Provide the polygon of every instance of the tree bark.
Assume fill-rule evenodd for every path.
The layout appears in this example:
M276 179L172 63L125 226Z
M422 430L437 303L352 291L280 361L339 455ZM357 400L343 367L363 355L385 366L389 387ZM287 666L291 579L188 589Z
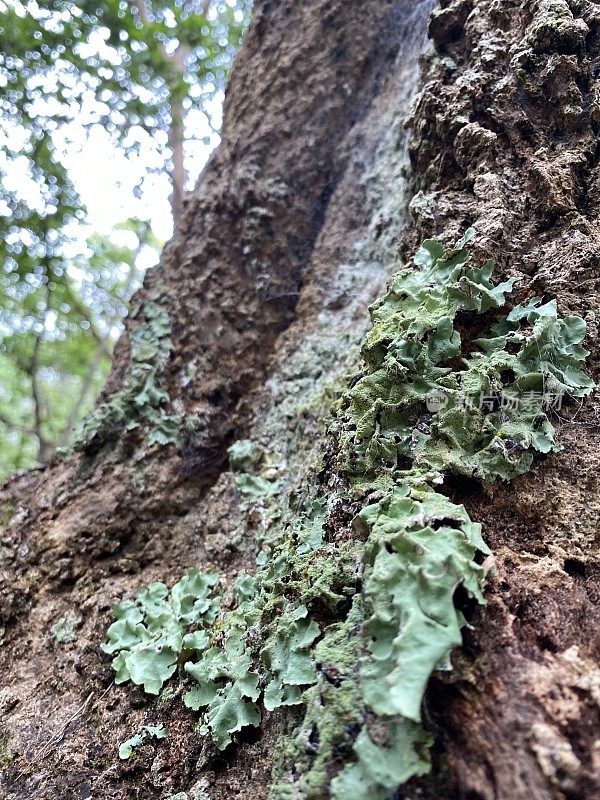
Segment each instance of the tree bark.
M237 439L250 438L284 465L286 499L301 495L328 443L326 415L332 396L358 364L358 347L368 324L367 306L425 235L457 236L473 224L480 254L496 258L499 273L519 277L518 297L556 296L562 313L578 313L588 321L591 370L598 376L597 318L600 239L597 166L598 84L595 75L600 17L596 4L574 0L454 0L433 14L430 0L259 0L226 95L221 144L186 202L173 239L136 297L101 402L127 390L137 333L149 322L149 303L169 314L170 351L157 367L169 397L165 410L179 421L179 445L150 443L145 416L132 428L103 426L85 441L80 452L38 471L17 475L0 489L3 512L1 621L6 627L0 652L5 686L0 691L3 790L8 798L102 797L165 797L178 791L205 790L210 798L267 798L274 751L293 717L280 710L265 716L259 730L221 754L194 731L197 716L183 708L179 697L158 700L113 684L109 660L100 653L112 605L155 579L172 583L192 564L220 570L226 588L241 571L251 571L265 531L264 520L246 515L227 463L227 447ZM426 723L436 738L433 774L408 786L406 796L495 800L593 798L600 793L598 625L600 508L597 401L589 400L573 420L558 421L562 452L540 460L529 474L490 492L457 480L454 495L479 522L496 556L497 571L487 590L488 605L474 614L451 673L432 679L426 702ZM117 747L142 725L161 721L172 733L159 749L145 745L132 762L118 762ZM421 72L418 61L429 23L431 41Z

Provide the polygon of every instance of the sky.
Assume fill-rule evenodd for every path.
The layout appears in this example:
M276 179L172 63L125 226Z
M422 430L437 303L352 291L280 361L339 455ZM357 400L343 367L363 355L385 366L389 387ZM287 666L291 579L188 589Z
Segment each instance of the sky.
M108 234L114 243L136 249L138 240L130 230L115 230L114 226L131 218L148 219L157 240L165 244L172 235L172 219L169 200L171 191L169 178L164 165L164 148L145 133L138 151L125 152L114 145L110 133L99 126L84 129L76 120L62 128L58 135L63 162L87 210L85 222L74 222L67 228L72 242L65 249L67 257L86 252L86 241L93 233ZM220 129L223 97L221 92L210 103L207 109L211 119L212 129L202 112L192 110L187 114L185 154L189 191L193 187L210 154L220 139L215 131ZM18 188L19 193L34 208L38 190L28 173L28 160L24 158L7 162L0 157L0 167L4 172L4 182L7 188ZM156 265L159 255L153 247L143 247L138 254L135 265L142 271ZM20 131L16 127L11 131L5 126L0 133L18 141ZM73 279L78 280L78 269L71 264L68 269Z
M82 229L78 235L84 238L91 232L109 233L115 225L131 217L151 220L154 234L160 241L167 241L173 232L169 198L171 190L167 173L163 169L160 154L152 142L143 142L139 154L127 154L113 145L110 134L99 127L92 128L89 134L74 126L66 148L65 161L73 181L87 209L86 230ZM189 189L193 187L210 154L220 139L211 129L203 113L190 111L186 123L186 132L190 138L186 145L186 159ZM214 99L209 110L215 127L220 127L222 95ZM136 197L136 187L141 181L141 191ZM146 173L154 168L157 172Z
M68 232L74 240L73 251L84 252L86 239L93 233L110 234L125 243L132 233L114 231L114 226L133 217L151 220L153 232L158 240L166 242L172 234L172 222L169 201L171 187L164 166L164 154L167 146L166 135L159 133L155 139L139 127L131 136L139 136L139 152L126 152L114 146L110 133L99 126L84 126L97 114L98 104L93 100L86 103L84 99L80 117L58 128L52 136L87 211L85 223L71 225ZM220 130L223 95L221 91L206 103L206 114L198 110L191 110L187 113L185 154L189 190L193 187L210 154L220 140L215 130ZM28 172L28 162L25 157L5 162L0 149L0 166L6 188L18 189L18 193L30 207L35 207L38 190ZM84 54L98 54L109 61L118 62L115 52L107 44L100 28L80 50ZM12 126L4 119L0 132L0 146L5 138L18 153L20 132L18 125ZM53 102L57 107L55 112L60 113L60 104L52 96L52 76L48 75L48 93L40 102L39 113L50 114ZM16 10L25 8L22 0L8 0L10 6ZM0 0L1 12L6 0ZM6 209L0 207L0 213L6 214ZM148 258L148 250L140 258ZM138 266L147 267L151 263L143 263Z

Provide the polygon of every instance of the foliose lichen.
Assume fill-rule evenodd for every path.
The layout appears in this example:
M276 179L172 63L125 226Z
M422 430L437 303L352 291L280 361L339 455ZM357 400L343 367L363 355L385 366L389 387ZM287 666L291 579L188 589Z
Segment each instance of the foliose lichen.
M119 749L119 758L122 760L128 760L133 756L136 748L149 738L163 739L168 737L168 731L163 725L153 726L144 725L140 729L134 736L120 744Z
M203 574L191 568L187 574L169 590L165 584L158 582L151 584L138 594L135 601L125 601L114 606L113 611L116 621L108 628L108 642L102 646L104 652L115 655L112 664L116 674L115 683L119 684L130 680L137 685L142 686L147 693L158 695L164 683L175 673L181 653L200 651L207 647L209 639L205 629L215 621L220 605L219 597L211 597L211 591L218 579L217 574ZM191 625L197 629L192 632L186 632Z
M348 473L368 484L375 476L396 482L395 474L403 469L432 470L463 475L488 483L498 478L508 480L530 469L534 451L545 453L559 449L547 411L562 396L583 397L593 389L593 382L580 370L587 353L581 346L586 324L576 315L559 319L555 301L544 303L537 297L503 315L497 312L506 305L513 279L494 286L491 279L493 264L490 260L480 267L473 266L467 244L474 233L470 230L454 249L446 250L439 240L426 240L414 258L419 270L405 269L396 275L385 297L371 308L373 326L363 345L364 371L342 400L338 426ZM479 329L482 335L471 336Z
M164 372L172 347L170 318L167 311L155 303L146 300L142 307L145 320L130 333L130 359L120 390L114 393L106 402L101 404L85 419L77 433L73 447L79 451L100 446L116 434L125 431L130 431L142 426L146 427L147 443L161 445L178 442L184 420L182 415L170 415L166 410L169 399L165 381Z
M364 548L365 577L362 590L365 613L362 629L363 651L357 662L363 721L354 744L355 762L342 768L330 784L333 799L387 798L402 782L428 771L431 738L420 725L421 702L432 671L449 667L451 647L460 645L463 620L452 599L458 585L479 603L483 603L484 570L474 558L490 552L481 537L481 526L471 521L464 507L451 503L437 488L448 473L477 479L484 484L499 479L508 480L529 470L535 451L545 453L558 448L548 414L556 398L586 396L595 385L580 369L588 353L581 346L586 327L579 317L558 318L556 303L534 298L526 305L505 309L514 282L492 283L493 262L475 266L467 245L475 233L470 229L454 248L446 249L439 240L426 240L413 259L418 269L404 269L395 276L385 297L371 308L372 328L363 345L364 369L340 403L333 428L342 456L342 468L360 495L376 496L355 518L355 527L368 533Z
M195 611L183 617L175 601L181 591L154 584L133 603L117 605L106 651L116 653L117 683L129 679L154 692L178 670L189 684L183 702L204 714L203 731L223 750L244 726L261 724L261 709L295 706L303 715L301 723L283 739L274 765L271 800L314 799L330 796L335 800L386 800L405 780L429 771L432 736L421 724L421 704L432 672L450 668L451 648L460 645L463 619L453 600L459 586L478 603L485 604L483 556L490 552L464 507L450 501L439 489L448 474L467 476L484 484L513 478L529 470L535 454L559 449L549 416L556 398L586 396L595 385L580 369L588 353L581 345L586 327L578 316L558 317L556 302L533 298L525 305L507 306L514 281L492 282L493 263L474 265L468 246L474 232L468 231L453 249L428 239L415 255L415 267L397 273L386 295L371 308L372 328L362 347L363 367L337 405L329 432L337 473L332 485L357 512L352 523L354 538L328 541L326 498L313 488L297 506L271 516L279 532L266 543L258 573L237 578L234 608L219 610L210 594L217 577L187 576L196 588L183 591ZM249 441L241 441L229 450L243 505L268 504L281 493L284 468Z

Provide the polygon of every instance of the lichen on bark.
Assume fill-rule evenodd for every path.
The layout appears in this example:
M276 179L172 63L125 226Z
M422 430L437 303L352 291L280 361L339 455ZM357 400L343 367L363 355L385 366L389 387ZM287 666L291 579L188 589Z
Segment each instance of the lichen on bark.
M300 705L264 713L260 728L235 733L240 744L220 753L209 737L193 734L199 713L184 709L179 692L168 684L156 701L114 685L109 659L98 654L113 603L160 578L172 586L193 560L205 571L220 571L225 608L233 608L232 587L239 581L240 600L249 600L256 558L268 558L282 533L282 509L301 515L307 486L324 522L304 528L302 548L364 541L370 532L353 520L369 500L357 490L356 502L343 501L353 475L345 474L339 450L323 448L324 412L344 389L344 372L355 369L369 304L420 242L444 231L448 242L475 226L477 263L492 255L500 282L517 276L515 302L555 298L562 316L579 315L586 320L591 370L598 376L599 154L597 145L599 22L597 4L583 0L560 4L565 27L555 35L530 30L552 4L490 0L444 2L430 25L431 45L408 132L403 127L419 72L416 61L433 2L324 0L283 3L255 0L255 15L228 90L222 144L186 205L181 225L158 270L149 271L118 348L104 400L120 389L130 357L129 337L144 320L143 303L148 300L168 310L173 346L163 376L168 412L199 421L180 446L148 446L145 424L90 454L77 454L41 472L18 476L1 488L2 503L16 510L2 534L0 621L6 627L0 652L6 681L0 692L3 788L11 799L53 800L69 791L123 800L138 795L265 799L277 737L289 754L280 760L275 784L288 793L324 785L350 759L364 718L347 720L343 707L356 709L359 665L340 655L347 694L340 693L332 650L342 641L365 642L359 626L320 607L314 616L322 632L315 653L332 633L303 716ZM596 797L600 784L597 760L599 475L597 403L589 401L550 415L561 446L511 483L481 486L461 475L436 487L483 525L497 565L489 576L485 609L455 597L470 625L462 630L466 647L453 651L453 672L435 672L425 696L426 721L435 735L431 776L414 780L405 792L431 800L465 795L486 799ZM236 477L261 474L267 463L227 470L227 449L238 439L250 440L277 463L278 494L255 496L263 481L248 481L248 498L239 495ZM134 758L119 763L117 747L144 724L166 723L170 738L140 745ZM74 641L55 642L51 629L75 606L83 617Z
M338 496L346 505L363 506L352 522L356 540L328 541L325 530L330 517L322 515L317 494L292 511L284 506L268 544L268 561L256 574L237 607L208 618L201 639L186 647L185 629L165 627L160 649L153 640L142 645L143 677L150 674L151 687L134 673L140 649L128 650L144 617L133 605L118 606L110 652L121 651L114 663L119 683L128 677L156 694L156 672L161 683L180 665L197 682L182 698L188 707L205 710L205 730L223 750L244 727L261 724L260 703L269 712L285 706L304 706L304 720L275 762L272 798L317 798L329 792L334 800L384 800L409 778L429 772L432 737L421 725L421 703L433 671L451 668L450 651L460 644L464 617L453 603L458 586L482 605L485 570L475 558L491 553L463 506L453 503L438 490L447 474L467 475L484 483L517 477L532 465L532 452L557 449L544 402L549 392L578 398L589 394L595 384L580 370L588 352L580 346L586 326L579 317L558 318L555 304L534 299L503 314L514 282L492 283L493 262L474 265L467 245L475 232L469 230L453 248L428 239L415 255L414 266L396 274L385 297L370 308L373 325L362 346L363 373L341 397L330 432L341 481ZM266 477L245 472L236 477L245 504L257 501L275 502L282 485L266 460ZM237 469L260 468L266 456L248 440L230 447L230 463ZM325 612L335 618L350 603L348 616L322 629L316 619ZM460 407L458 399L478 394L480 407ZM203 614L210 582L200 582ZM435 393L437 407L428 414L427 401ZM465 314L470 314L471 334L465 330ZM324 679L334 688L323 691Z

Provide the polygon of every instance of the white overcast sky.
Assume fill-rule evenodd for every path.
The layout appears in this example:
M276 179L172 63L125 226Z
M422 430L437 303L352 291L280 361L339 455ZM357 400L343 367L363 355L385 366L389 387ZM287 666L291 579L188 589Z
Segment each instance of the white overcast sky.
M91 130L89 136L85 136L82 131L73 131L72 143L68 145L65 161L75 185L87 209L87 224L91 230L107 234L115 225L133 216L151 220L154 234L165 242L173 232L169 202L170 186L168 175L163 171L144 177L141 197L135 197L135 187L146 174L148 169L156 168L160 170L161 160L154 147L143 145L139 154L126 155L123 151L115 148L108 133L98 127ZM186 128L191 140L186 143L186 157L189 186L193 186L211 151L218 142L218 136L212 132L203 114L198 112L191 112L188 116ZM211 112L214 125L220 127L220 107L223 100L220 96L211 103ZM206 144L201 140L206 137L210 139L210 144Z
M133 217L151 220L154 233L161 241L166 241L172 233L172 224L169 204L170 184L163 167L166 144L158 136L153 140L146 133L140 143L140 152L127 155L112 143L110 134L99 127L86 128L81 125L88 114L94 107L93 101L90 109L84 104L80 120L74 120L57 131L54 137L62 159L87 209L86 224L70 229L77 240L83 242L92 232L109 233L115 225ZM186 162L189 188L193 186L210 153L220 139L213 129L220 129L222 98L221 92L206 105L211 119L212 129L202 111L190 111L186 121ZM35 208L37 192L36 187L27 174L27 159L15 159L10 164L2 163L7 189L18 189L19 194ZM114 52L106 44L104 35L100 29L87 46L91 52L97 51L110 60ZM14 141L18 150L20 135L18 126L12 127L5 121L0 136ZM23 0L0 0L0 11L8 4L19 13L25 14ZM51 94L42 101L43 110L47 115L53 102ZM135 188L143 178L141 196L136 196ZM154 168L155 173L147 174Z

